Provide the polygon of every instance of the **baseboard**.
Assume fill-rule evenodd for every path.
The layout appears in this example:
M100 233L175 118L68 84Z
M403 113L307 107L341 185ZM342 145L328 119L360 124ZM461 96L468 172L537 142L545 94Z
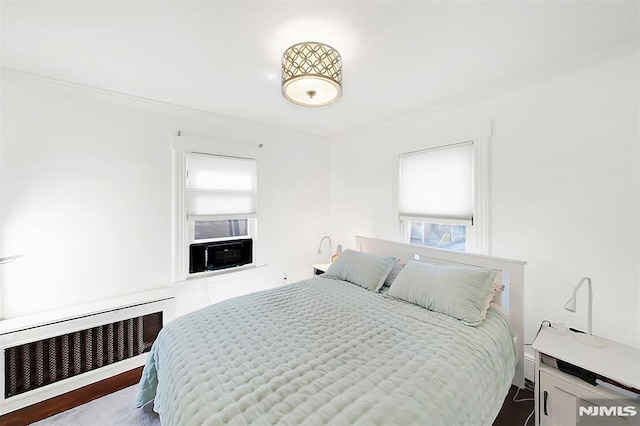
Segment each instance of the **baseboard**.
M535 359L533 354L525 353L524 354L524 373L525 379L530 381L535 384L534 373Z
M138 383L141 376L143 367L139 367L134 369L63 394L4 415L0 416L0 425L7 426L24 426L70 409L88 402Z
M525 389L529 390L533 392L535 391L535 387L534 383L530 381L527 379L525 379L525 384L524 389Z

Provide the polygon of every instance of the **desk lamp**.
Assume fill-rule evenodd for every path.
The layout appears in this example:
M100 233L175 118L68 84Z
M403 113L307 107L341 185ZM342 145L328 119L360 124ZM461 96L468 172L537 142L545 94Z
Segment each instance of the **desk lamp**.
M329 263L333 262L332 261L332 247L331 238L328 236L324 236L320 241L318 249L318 254L322 254L322 244L325 239L327 239L329 242Z
M593 296L591 279L588 277L583 277L575 287L572 296L569 301L565 304L564 308L568 311L575 313L576 311L577 293L584 282L587 281L588 285L588 323L587 334L581 333L573 333L574 337L581 342L590 346L599 347L605 347L606 343L604 340L592 334L592 314Z

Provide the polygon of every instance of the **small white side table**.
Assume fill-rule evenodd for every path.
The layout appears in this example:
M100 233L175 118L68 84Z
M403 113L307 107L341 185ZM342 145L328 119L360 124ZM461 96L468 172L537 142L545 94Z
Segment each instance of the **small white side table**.
M576 339L572 330L561 333L553 329L543 328L531 346L535 352L535 411L536 425L541 426L555 425L559 426L584 425L596 425L606 421L607 425L621 425L640 424L640 366L640 349L607 340L604 348L591 347ZM583 369L598 380L596 387L577 376L559 370L557 366L558 360ZM618 405L633 406L635 409L616 409L615 416L599 417L602 412L595 408L586 409L581 407L609 406L614 403ZM629 416L633 411L637 414Z
M317 263L312 265L312 266L314 270L314 275L320 275L327 271L327 270L331 264L330 262L324 262L322 263Z

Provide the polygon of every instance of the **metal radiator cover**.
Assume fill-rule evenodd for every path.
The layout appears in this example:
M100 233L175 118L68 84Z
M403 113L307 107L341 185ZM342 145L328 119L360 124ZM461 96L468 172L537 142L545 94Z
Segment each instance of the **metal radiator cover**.
M9 398L92 370L148 352L162 327L163 322L162 311L127 319L7 348L5 350L5 398Z

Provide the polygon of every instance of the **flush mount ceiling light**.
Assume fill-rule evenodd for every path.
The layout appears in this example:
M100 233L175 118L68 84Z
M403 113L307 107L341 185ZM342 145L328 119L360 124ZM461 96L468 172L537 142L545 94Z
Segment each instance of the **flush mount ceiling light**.
M321 106L330 104L338 100L342 93L342 63L340 54L332 47L322 43L314 42L302 42L289 47L284 53L282 59L282 92L285 98L294 103L305 106Z

